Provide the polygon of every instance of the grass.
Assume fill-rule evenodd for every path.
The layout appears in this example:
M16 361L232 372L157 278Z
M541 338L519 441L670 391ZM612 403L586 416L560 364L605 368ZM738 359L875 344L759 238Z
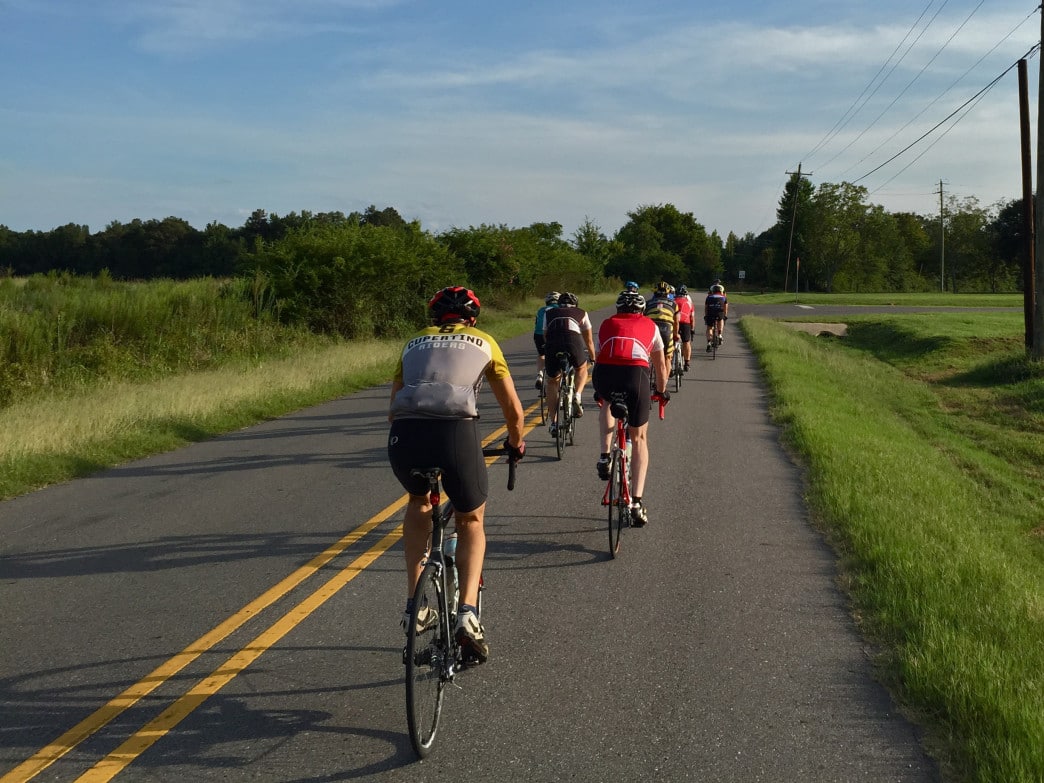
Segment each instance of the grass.
M835 544L863 629L881 645L881 673L904 705L929 728L932 747L951 779L1013 783L1044 780L1044 536L1041 483L1044 460L1044 369L1023 358L1021 313L1002 314L865 317L850 320L847 339L815 338L759 318L744 318L741 324L762 363L774 400L774 416L783 425L785 438L808 469L807 499L813 514Z
M822 306L837 305L872 306L957 307L1023 307L1023 294L989 294L913 293L830 294L820 293L772 293L758 294L728 290L729 303L768 304L791 304L796 303Z
M285 356L285 345L263 359L234 358L218 367L144 381L115 380L24 397L0 410L0 499L9 498L51 484L90 474L120 463L205 439L390 380L403 339L329 344L307 339L292 356ZM524 333L532 328L534 313L543 301L532 298L501 309L484 308L478 325L501 340ZM582 305L595 310L615 301L615 294L584 295Z

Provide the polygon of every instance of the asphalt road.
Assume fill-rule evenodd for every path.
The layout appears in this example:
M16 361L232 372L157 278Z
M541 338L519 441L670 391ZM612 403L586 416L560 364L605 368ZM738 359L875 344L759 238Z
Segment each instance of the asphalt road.
M811 524L802 500L802 474L780 447L755 362L733 322L715 361L701 353L663 420L650 424L654 477L645 493L651 521L647 528L625 530L619 559L608 557L593 404L578 425L577 443L560 463L545 430L533 429L515 493L506 492L503 464L491 467L484 621L492 647L490 663L464 673L447 697L443 727L433 756L416 763L406 735L399 621L405 586L398 532L402 494L385 459L387 386L368 390L248 429L0 504L0 780L257 781L820 781L933 781L940 774L873 673L872 661L836 583L835 558ZM532 339L526 336L503 343L526 405L535 403ZM487 433L501 425L491 393L485 391L483 413Z

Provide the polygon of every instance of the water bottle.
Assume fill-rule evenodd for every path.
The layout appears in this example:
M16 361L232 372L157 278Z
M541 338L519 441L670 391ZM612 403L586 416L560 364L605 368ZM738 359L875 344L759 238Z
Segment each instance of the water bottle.
M453 532L444 539L443 550L445 558L450 562L454 561L457 545L457 533Z
M624 453L628 466L631 462L632 448L632 444L630 438L626 438L625 445Z

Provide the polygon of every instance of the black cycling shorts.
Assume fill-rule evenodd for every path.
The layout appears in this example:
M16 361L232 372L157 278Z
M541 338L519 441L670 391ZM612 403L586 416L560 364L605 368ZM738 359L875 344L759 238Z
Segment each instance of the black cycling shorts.
M436 419L397 419L392 422L388 442L388 455L394 474L406 491L413 495L428 495L429 485L427 479L410 475L413 469L441 468L443 489L456 510L464 512L474 511L485 503L488 495L488 474L482 451L477 419L440 420Z
M682 322L679 327L681 343L688 343L692 342L693 336L693 324Z
M673 324L663 321L655 321L657 327L660 333L662 341L664 345L664 351L665 355L670 354L674 346L674 333Z
M543 333L533 333L534 341L538 355L542 357L545 356L545 338Z
M593 385L598 395L608 405L614 393L623 393L628 410L628 422L630 426L639 427L648 423L650 416L651 399L650 386L650 370L649 366L621 365L612 365L601 363L596 363L593 374Z
M713 327L718 320L722 320L724 317L724 313L713 314L705 315L704 318L705 325L709 327Z
M580 334L572 332L565 334L554 334L549 338L545 347L545 365L547 369L548 376L554 378L560 375L560 366L555 360L558 353L565 353L569 355L571 365L575 368L579 368L581 364L586 364L588 359L585 341Z

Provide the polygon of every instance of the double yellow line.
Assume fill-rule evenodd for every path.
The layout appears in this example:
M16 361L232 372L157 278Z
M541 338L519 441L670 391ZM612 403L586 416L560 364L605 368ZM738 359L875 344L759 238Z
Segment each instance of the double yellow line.
M169 680L198 658L311 577L405 506L409 497L404 495L238 611L217 626L0 778L0 783L26 783ZM309 616L400 540L402 533L402 523L390 532L227 660L77 779L78 783L97 783L109 781ZM504 434L506 429L502 427L482 442L486 445ZM528 417L536 407L535 403L524 411ZM527 426L526 433L536 425L535 421ZM488 459L488 465L498 458Z

